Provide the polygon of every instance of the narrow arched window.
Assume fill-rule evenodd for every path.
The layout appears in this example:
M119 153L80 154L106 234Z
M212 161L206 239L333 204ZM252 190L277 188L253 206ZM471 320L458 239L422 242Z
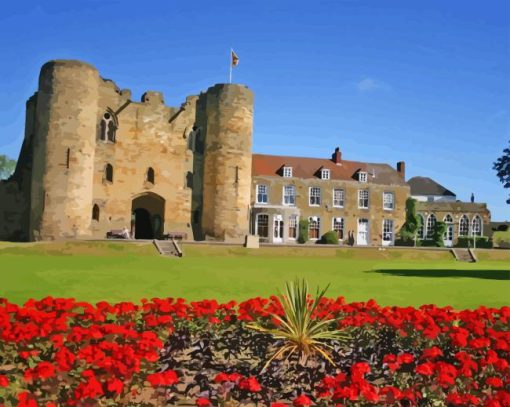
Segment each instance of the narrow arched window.
M434 230L436 223L436 218L434 214L432 214L428 216L427 221L427 229L426 233L427 239L431 239L433 236Z
M481 219L477 214L472 220L472 235L475 236L481 236L482 234L482 224Z
M465 215L463 215L460 220L459 223L459 236L468 236L469 234L469 220L467 216Z
M111 112L105 112L101 121L100 126L100 140L105 141L115 142L116 138L116 134L117 126L113 116Z
M100 211L99 206L96 204L94 204L92 212L92 220L99 221Z
M149 167L147 171L146 178L147 182L149 182L153 184L155 183L155 173L153 168L151 167Z
M112 165L108 163L105 167L105 180L111 182L113 182L113 167Z

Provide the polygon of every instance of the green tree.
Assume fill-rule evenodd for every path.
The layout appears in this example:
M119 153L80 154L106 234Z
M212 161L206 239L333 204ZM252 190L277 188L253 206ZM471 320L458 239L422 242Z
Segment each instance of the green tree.
M447 227L446 223L438 221L439 222L436 222L433 230L432 239L437 247L444 247L444 235L446 231Z
M400 231L400 236L401 240L405 243L409 243L410 241L414 241L418 230L422 225L421 219L416 213L416 200L412 198L408 198L406 201L406 220Z
M13 174L16 167L16 161L12 159L11 159L5 155L0 155L0 180L2 179L6 179L8 178Z
M301 219L299 222L299 233L298 240L297 238L298 243L303 244L307 242L308 241L308 237L309 221L306 219Z
M503 150L503 153L501 157L499 157L493 165L493 169L497 171L497 175L503 185L503 187L507 189L510 188L510 147L508 147ZM508 204L510 204L510 195L506 202Z

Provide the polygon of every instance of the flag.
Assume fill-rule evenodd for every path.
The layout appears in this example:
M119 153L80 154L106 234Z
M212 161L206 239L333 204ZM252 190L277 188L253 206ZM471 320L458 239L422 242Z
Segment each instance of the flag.
M239 63L239 58L233 50L231 50L231 66L233 67L238 65Z

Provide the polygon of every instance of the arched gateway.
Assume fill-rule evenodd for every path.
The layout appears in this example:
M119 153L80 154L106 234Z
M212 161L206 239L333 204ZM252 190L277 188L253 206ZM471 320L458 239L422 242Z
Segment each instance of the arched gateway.
M165 199L158 195L150 192L146 192L135 196L132 201L132 210L131 233L137 239L151 239L162 237L164 226Z

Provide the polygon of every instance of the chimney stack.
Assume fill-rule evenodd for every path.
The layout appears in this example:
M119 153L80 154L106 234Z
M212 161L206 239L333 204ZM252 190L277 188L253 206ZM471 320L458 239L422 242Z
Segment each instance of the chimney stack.
M397 163L397 171L402 177L405 181L405 163L404 161L400 161L398 162Z
M336 146L335 151L332 156L332 160L336 165L340 165L341 163L341 152L339 147L337 147Z

